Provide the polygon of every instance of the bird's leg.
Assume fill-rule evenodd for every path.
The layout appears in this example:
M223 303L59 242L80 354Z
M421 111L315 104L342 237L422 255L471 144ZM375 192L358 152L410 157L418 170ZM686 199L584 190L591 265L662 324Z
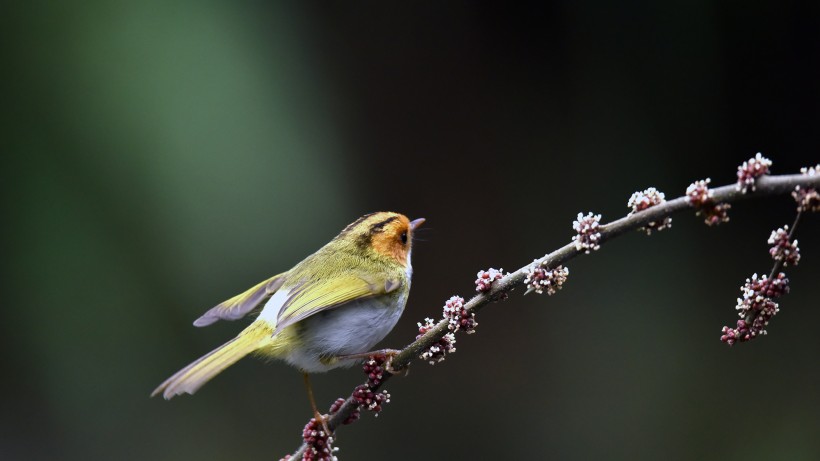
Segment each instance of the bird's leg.
M322 426L328 436L332 435L332 434L327 425L326 419L318 410L313 393L311 384L309 374L305 372L303 372L304 383L307 391L308 396L316 421L321 423Z
M392 374L396 374L403 373L405 376L409 370L407 369L401 371L393 370L391 366L392 359L402 351L394 349L382 349L379 350L355 354L337 356L336 358L341 360L348 359L366 359L372 356L382 356L386 359L384 367L385 370Z
M353 359L365 359L371 356L383 356L390 359L402 351L394 349L382 349L380 350L360 353L335 356L335 358L340 360Z

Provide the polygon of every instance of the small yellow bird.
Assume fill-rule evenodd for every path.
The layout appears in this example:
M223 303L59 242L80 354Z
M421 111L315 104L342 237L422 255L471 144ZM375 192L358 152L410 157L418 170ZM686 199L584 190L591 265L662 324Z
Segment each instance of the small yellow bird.
M333 240L286 272L279 274L212 308L193 323L199 327L210 325L219 320L236 320L264 305L256 319L235 338L183 368L157 387L152 396L162 394L166 400L184 393L192 394L212 378L248 354L282 359L300 369L304 374L314 412L318 415L306 374L352 365L390 332L402 314L410 291L412 270L411 255L413 233L424 221L423 217L412 221L402 214L390 212L378 212L365 215L344 228Z

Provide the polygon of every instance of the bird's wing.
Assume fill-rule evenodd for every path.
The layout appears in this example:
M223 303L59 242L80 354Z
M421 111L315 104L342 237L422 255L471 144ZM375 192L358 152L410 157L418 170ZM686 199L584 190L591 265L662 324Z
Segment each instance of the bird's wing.
M236 320L246 315L254 309L263 305L282 285L286 278L287 272L272 277L258 284L246 291L223 302L209 310L195 321L194 325L198 327L206 326L214 323L219 320Z
M291 289L288 297L278 311L275 334L286 327L302 320L319 312L337 307L355 300L364 299L392 292L401 285L401 281L389 279L380 283L369 281L355 275L346 275L327 279L312 280L297 285Z

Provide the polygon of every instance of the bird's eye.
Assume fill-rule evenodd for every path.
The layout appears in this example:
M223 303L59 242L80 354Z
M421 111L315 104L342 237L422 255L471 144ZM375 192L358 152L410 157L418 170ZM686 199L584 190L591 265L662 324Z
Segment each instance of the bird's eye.
M402 244L406 244L407 242L407 233L405 232L401 234L400 237Z

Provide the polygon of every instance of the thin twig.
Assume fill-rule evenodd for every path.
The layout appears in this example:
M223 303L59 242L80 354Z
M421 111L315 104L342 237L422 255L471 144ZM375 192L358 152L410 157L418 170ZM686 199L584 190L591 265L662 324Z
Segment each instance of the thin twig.
M793 191L795 187L820 189L820 175L795 174L789 175L763 176L757 179L754 191L741 192L734 184L710 189L713 203L730 203L748 199L788 194ZM584 253L576 248L574 243L570 243L558 249L494 282L490 290L476 295L463 305L469 313L476 312L488 304L501 298L508 293L523 285L526 275L525 271L535 263L547 268L555 268ZM599 226L601 243L631 231L636 230L652 222L661 222L665 218L680 212L693 209L685 195ZM440 320L431 330L404 348L392 359L391 366L394 371L404 369L425 350L440 340L448 331L448 319ZM333 431L355 411L359 405L351 395L345 402L340 409L326 420L328 427ZM301 459L307 446L303 443L290 459ZM375 392L391 376L386 373L379 385L370 389ZM797 226L797 220L792 229Z

